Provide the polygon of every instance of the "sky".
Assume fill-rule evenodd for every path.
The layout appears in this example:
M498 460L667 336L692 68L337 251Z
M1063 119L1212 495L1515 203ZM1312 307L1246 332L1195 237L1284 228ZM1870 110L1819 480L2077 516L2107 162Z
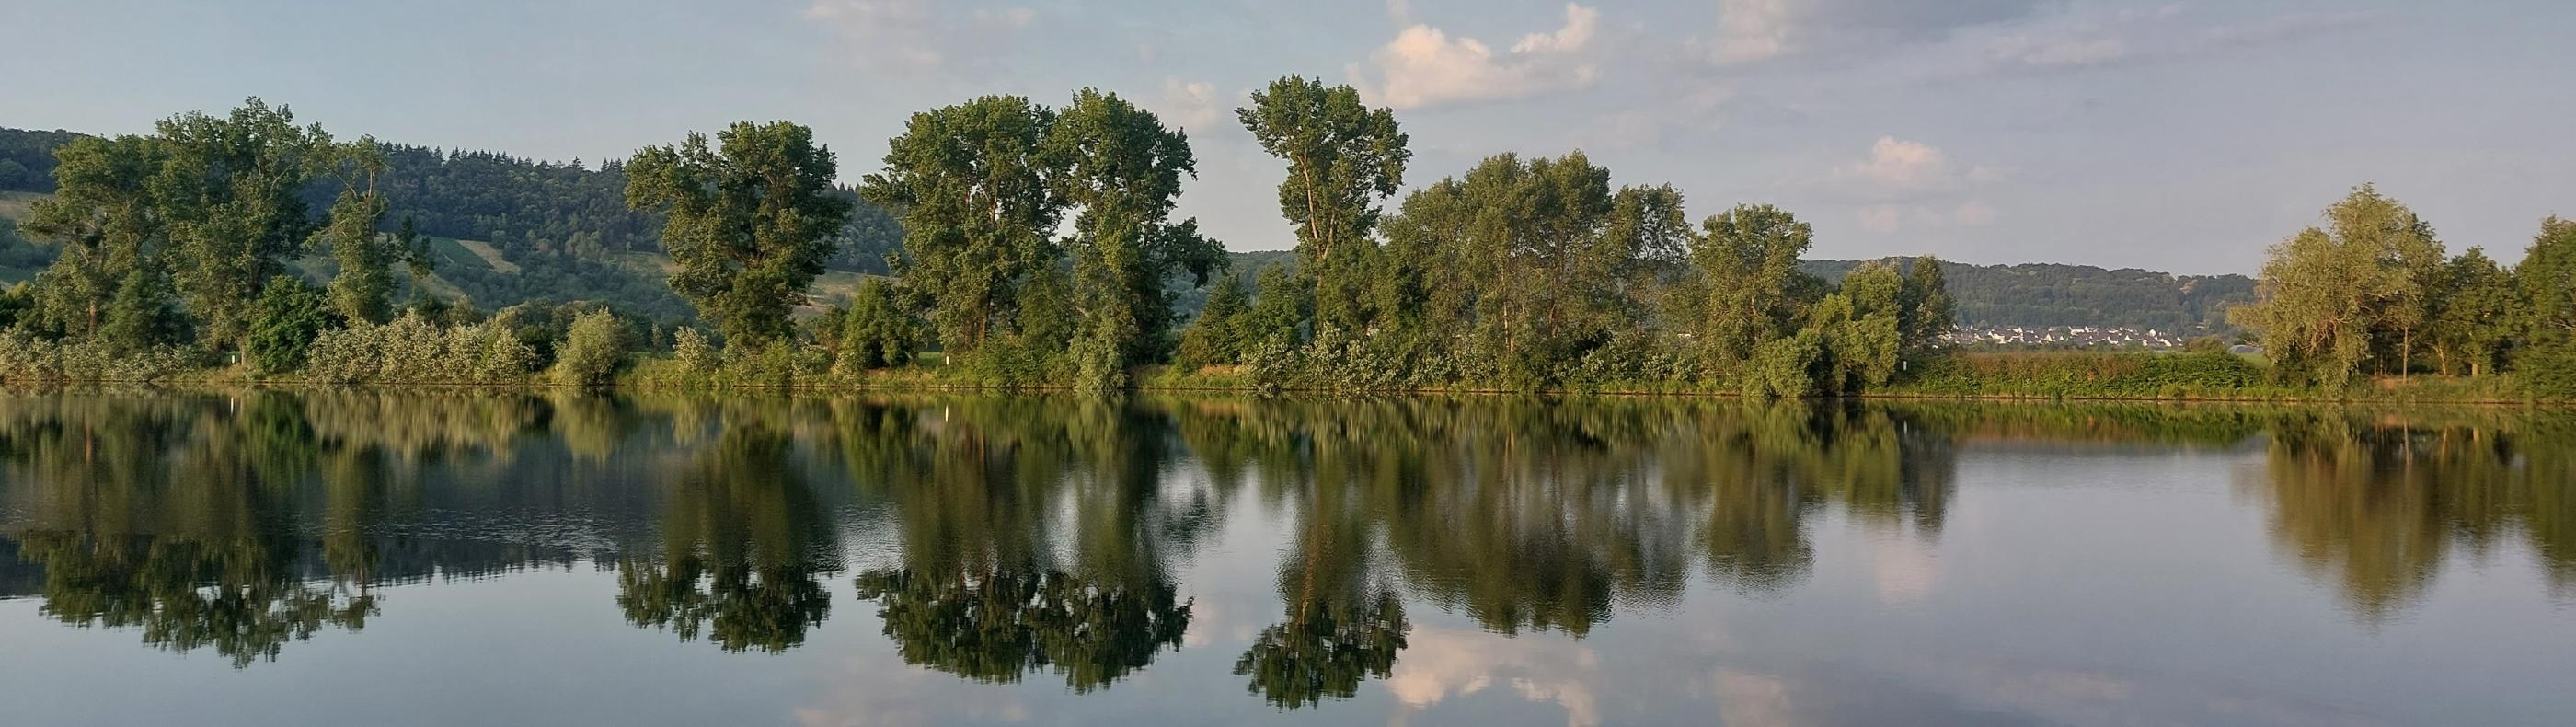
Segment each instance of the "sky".
M258 0L0 0L0 126L132 134L175 112L224 110L257 95L339 135L593 163L740 120L803 122L839 154L844 182L871 172L910 113L993 93L1061 104L1083 86L1120 93L1188 132L1201 161L1181 207L1233 250L1285 249L1294 243L1274 191L1284 171L1232 119L1249 92L1286 73L1349 84L1396 113L1416 152L1405 182L1418 188L1501 152L1551 157L1580 149L1623 184L1675 184L1696 219L1742 203L1775 203L1814 224L1814 258L1926 254L1975 263L2062 262L2204 274L2256 271L2268 246L2319 220L2321 209L2365 181L2413 207L2455 252L2476 245L2516 261L2546 215L2576 216L2576 43L2563 42L2576 2L2503 0L2458 3L2277 1L2117 2L2082 0L1129 0L729 0L448 0L441 2Z

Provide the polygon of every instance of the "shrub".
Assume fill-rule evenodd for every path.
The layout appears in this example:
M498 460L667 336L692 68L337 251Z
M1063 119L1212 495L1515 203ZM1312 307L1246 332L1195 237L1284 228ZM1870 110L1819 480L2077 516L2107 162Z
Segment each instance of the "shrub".
M477 324L440 326L412 312L385 324L364 324L323 332L308 350L305 374L310 381L333 384L422 383L496 384L524 382L537 360L535 351L518 338L505 322L498 319Z
M683 327L675 331L673 346L675 359L688 371L696 373L712 373L720 363L719 352L696 329Z
M113 346L97 341L67 343L37 339L21 335L0 336L0 382L21 383L99 382L103 381L132 382L168 380L201 368L207 363L205 352L194 347L165 345L140 348Z
M550 374L555 383L574 386L596 386L610 383L614 375L624 364L631 347L625 327L605 307L591 309L575 317L557 351L556 362Z
M245 349L255 370L262 374L279 374L297 370L304 365L307 353L317 337L336 323L328 297L324 291L296 277L283 275L273 278L257 302Z

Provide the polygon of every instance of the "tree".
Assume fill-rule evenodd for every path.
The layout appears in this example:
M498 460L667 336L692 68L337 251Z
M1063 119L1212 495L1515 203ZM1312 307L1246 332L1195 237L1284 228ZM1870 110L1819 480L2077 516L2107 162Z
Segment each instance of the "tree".
M716 325L729 342L750 345L783 339L792 331L789 313L821 271L839 230L851 213L852 201L835 193L836 158L829 149L814 142L810 128L787 122L760 124L739 121L717 135L720 148L711 149L705 135L693 132L678 146L651 147L638 152L628 164L627 201L632 208L661 210L668 216L662 241L676 268L669 276L670 285Z
M272 375L296 370L302 367L313 341L325 330L335 326L330 298L323 291L294 276L279 276L270 281L259 298L245 349L249 360L258 372Z
M317 125L296 127L291 110L252 98L223 118L195 112L160 121L155 128L169 155L151 178L152 200L166 226L172 280L188 312L198 320L201 340L217 348L239 345L245 338L253 304L263 284L285 271L284 260L302 247L312 226L302 194L306 182L331 149L328 135Z
M2330 229L2311 228L2272 248L2261 277L2257 303L2232 309L2229 319L2258 333L2284 376L2337 389L2347 385L2364 364L2393 351L2401 368L2410 364L2413 332L2422 326L2424 300L2415 270L2425 255L2440 255L2427 227L2410 212L2365 184L2327 211ZM2387 339L2392 332L2397 338L2392 347Z
M1174 359L1174 367L1183 371L1195 371L1213 365L1230 365L1240 363L1243 351L1242 333L1243 317L1250 309L1243 274L1222 274L1197 317L1182 331Z
M170 282L149 265L128 272L113 295L100 336L114 351L131 354L182 341L187 331L186 320L169 294Z
M1945 263L1930 255L1924 255L1914 260L1905 273L1903 290L1904 300L1899 322L1902 333L1903 348L1910 355L1918 355L1940 344L1953 330L1957 319L1956 305L1947 285L1943 270Z
M164 248L165 215L156 203L150 184L169 154L159 139L129 135L111 138L79 137L56 151L57 193L34 204L25 228L29 233L59 242L62 253L35 281L38 327L82 341L97 336L110 300L122 280Z
M1804 304L1797 293L1818 286L1797 268L1799 259L1812 243L1812 228L1787 211L1768 205L1741 205L1724 214L1708 218L1702 225L1703 233L1691 241L1690 259L1694 277L1686 283L1686 294L1676 302L1705 359L1721 372L1751 358L1757 349L1796 327ZM1786 361L1793 357L1783 350L1770 358Z
M1237 110L1238 119L1268 153L1289 163L1288 173L1279 190L1282 213L1296 228L1302 273L1311 278L1318 325L1359 331L1366 321L1357 301L1367 270L1365 258L1374 245L1368 238L1381 213L1376 201L1394 194L1402 185L1403 172L1411 154L1390 109L1366 107L1353 87L1326 87L1319 81L1289 75L1252 94L1250 105Z
M2431 320L2432 294L2443 269L2445 254L2430 226L2401 204L2377 192L2373 185L2363 184L2325 213L2338 243L2357 249L2356 253L2372 256L2378 266L2384 269L2391 285L2382 299L2374 301L2373 324L2378 330L2376 356L2382 369L2393 355L2399 376L2412 373L2412 356L2419 347L2416 336Z
M2576 397L2576 222L2552 216L2545 221L2515 273L2521 290L2522 326L2529 345L2515 359L2534 389L2545 396L2565 398Z
M845 375L865 370L900 366L910 363L916 350L925 342L926 337L911 313L903 307L891 284L883 278L871 278L861 284L848 308L829 318L837 327L827 339L835 350L836 365Z
M344 144L333 144L323 137L319 166L325 176L338 182L341 190L329 210L328 222L313 235L313 245L329 249L338 265L338 272L328 286L333 305L345 320L378 323L388 318L392 307L391 297L395 283L392 266L410 256L411 246L417 244L416 232L406 229L407 237L387 238L378 230L389 206L377 183L387 169L385 157L371 136Z
M1018 288L1031 276L1060 259L1052 238L1066 207L1055 191L1044 149L1057 114L1018 96L988 96L912 115L903 134L891 139L881 172L867 175L860 194L894 212L902 222L905 254L895 272L908 293L927 300L941 345L952 355L972 354L996 331L996 322L1011 323L1019 307Z
M2454 362L2464 364L2470 376L2489 374L2513 333L2512 314L2517 304L2511 271L2499 267L2479 248L2473 247L2447 264L2432 297L2427 336L2444 375L2451 374Z
M1075 351L1082 351L1079 386L1093 390L1123 387L1125 368L1162 348L1161 336L1171 321L1171 299L1163 284L1176 273L1186 271L1195 277L1193 285L1205 285L1210 271L1224 264L1223 247L1198 233L1195 220L1169 222L1184 175L1195 176L1195 160L1184 134L1164 128L1154 115L1114 95L1085 88L1061 112L1045 139L1046 168L1053 171L1055 194L1066 204L1080 208L1064 246L1073 255L1075 296L1083 321Z
M1645 325L1641 292L1680 258L1686 233L1679 193L1668 187L1611 188L1608 171L1578 152L1557 158L1524 158L1510 153L1489 158L1461 178L1445 179L1407 197L1400 213L1386 224L1388 240L1375 275L1403 278L1402 290L1383 298L1379 329L1398 321L1418 324L1426 339L1416 344L1470 363L1467 378L1527 389L1561 382L1620 333Z

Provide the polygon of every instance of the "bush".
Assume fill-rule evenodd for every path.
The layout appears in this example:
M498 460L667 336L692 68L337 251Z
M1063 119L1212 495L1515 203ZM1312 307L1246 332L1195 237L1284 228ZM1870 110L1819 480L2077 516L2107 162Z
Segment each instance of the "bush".
M625 327L604 307L584 312L575 317L557 351L556 362L549 375L556 383L573 386L596 386L611 383L615 374L624 364L631 346Z
M675 359L689 372L704 374L713 372L720 363L719 352L696 329L683 327L674 332L673 350Z
M891 286L881 279L872 279L863 282L850 307L826 314L818 337L830 347L836 372L849 375L872 369L899 367L911 363L915 351L927 342L927 333L920 322L902 307Z
M138 349L110 345L96 341L69 343L42 340L20 335L0 336L0 381L11 384L81 382L136 382L170 380L202 368L207 364L205 352L193 347L173 346L155 346Z
M316 339L307 354L305 374L309 381L332 384L419 383L494 384L525 382L537 359L536 352L517 337L507 322L497 319L477 324L440 326L410 313L385 324L359 324L349 328L326 331Z
M257 302L245 350L255 371L262 374L280 374L297 370L304 365L307 353L318 336L336 323L328 297L324 291L296 277L282 275L272 279Z

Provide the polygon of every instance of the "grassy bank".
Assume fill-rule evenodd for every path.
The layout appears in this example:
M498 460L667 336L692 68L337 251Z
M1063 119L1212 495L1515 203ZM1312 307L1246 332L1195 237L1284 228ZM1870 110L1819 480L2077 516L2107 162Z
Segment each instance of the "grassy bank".
M2339 390L2275 385L2267 365L2259 359L2221 353L2021 352L1957 354L1911 363L1892 383L1854 397L1919 400L2058 400L2449 404L2555 404L2535 396L2510 375L2384 377ZM246 364L214 362L196 352L177 349L120 354L83 345L33 347L0 345L0 382L12 385L100 383L394 387L413 386L565 386L566 377L553 370L504 371L501 367L443 366L411 360L373 367L374 375L356 376L331 371L260 374ZM666 354L629 357L607 380L607 388L647 391L807 390L958 391L1066 391L1072 387L1040 381L994 381L986 371L948 364L932 352L902 367L857 371L834 369L827 358L794 348L779 347L751 354L690 357ZM1470 383L1369 390L1373 394L1464 394L1626 395L1738 397L1741 390L1718 381L1667 380L1595 382L1530 390ZM1131 371L1132 389L1142 392L1357 393L1328 387L1266 384L1247 366L1214 366L1190 371L1150 365ZM385 351L375 355L397 361L405 351Z

